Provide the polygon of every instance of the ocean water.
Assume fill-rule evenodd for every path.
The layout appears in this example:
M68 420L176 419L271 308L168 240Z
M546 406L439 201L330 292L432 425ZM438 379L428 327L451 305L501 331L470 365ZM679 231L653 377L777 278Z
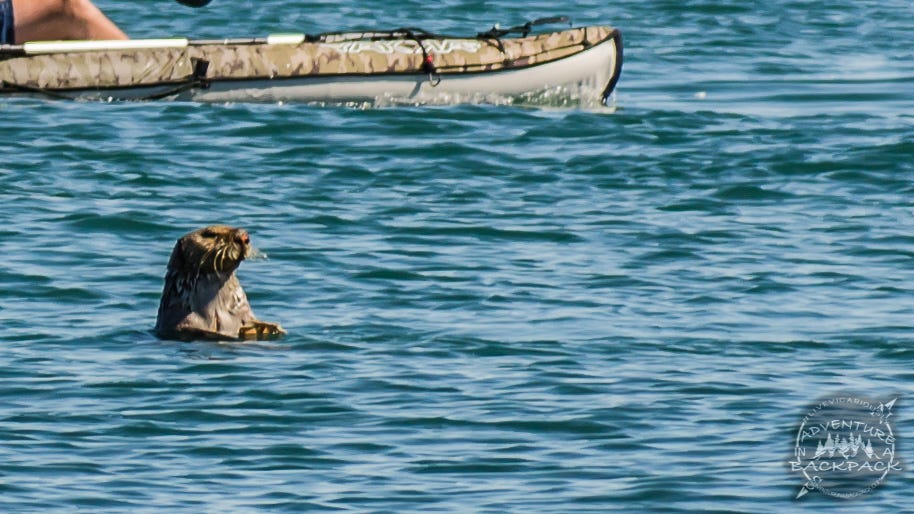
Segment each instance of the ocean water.
M0 98L0 253L0 512L247 512L474 513L910 511L914 397L914 62L909 31L914 5L907 1L583 1L557 8L554 2L450 0L434 5L422 2L219 2L195 11L167 2L97 1L132 36L232 37L282 32L413 26L459 34L561 13L579 24L612 24L623 31L626 60L611 110L473 105L360 109L333 106L161 103L91 103ZM246 344L165 342L151 335L166 263L175 238L216 221L245 227L266 258L243 263L238 274L259 317L282 323L290 334L280 341ZM837 501L815 491L795 501L804 480L788 466L802 418L819 399L846 392L897 402L894 420L902 466L874 491L853 501Z

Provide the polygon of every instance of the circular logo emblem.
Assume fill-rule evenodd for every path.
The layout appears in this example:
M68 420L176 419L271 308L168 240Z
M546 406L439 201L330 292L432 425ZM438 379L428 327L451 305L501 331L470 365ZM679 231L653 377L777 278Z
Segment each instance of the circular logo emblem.
M789 463L792 471L801 473L806 482L796 498L800 498L811 491L818 491L830 496L840 498L854 498L870 492L885 480L890 471L901 471L901 464L896 458L896 436L891 420L892 414L897 398L887 402L880 402L854 395L838 395L820 400L804 417L797 433L793 459Z

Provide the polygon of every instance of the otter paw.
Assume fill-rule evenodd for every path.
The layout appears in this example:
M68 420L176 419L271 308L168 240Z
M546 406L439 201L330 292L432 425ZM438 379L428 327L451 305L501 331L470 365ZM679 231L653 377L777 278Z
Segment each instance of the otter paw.
M287 333L279 324L259 321L252 321L242 326L239 330L239 337L243 339L264 339L283 335Z

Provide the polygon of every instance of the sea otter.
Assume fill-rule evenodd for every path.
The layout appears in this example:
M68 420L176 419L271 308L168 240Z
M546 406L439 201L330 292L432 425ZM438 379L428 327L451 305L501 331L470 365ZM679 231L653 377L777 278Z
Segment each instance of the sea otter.
M159 306L155 331L160 338L185 340L200 339L228 340L261 339L286 334L278 324L258 321L234 272L242 261L250 256L252 249L248 233L243 229L220 225L213 225L190 232L179 239L172 252L167 268L162 296Z

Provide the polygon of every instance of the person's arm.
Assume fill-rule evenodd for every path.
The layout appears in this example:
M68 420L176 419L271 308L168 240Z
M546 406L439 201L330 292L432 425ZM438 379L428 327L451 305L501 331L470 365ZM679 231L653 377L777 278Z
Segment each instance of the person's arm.
M89 0L12 0L15 36L17 43L38 40L98 40L102 39L113 40L127 39L127 35L109 19Z

